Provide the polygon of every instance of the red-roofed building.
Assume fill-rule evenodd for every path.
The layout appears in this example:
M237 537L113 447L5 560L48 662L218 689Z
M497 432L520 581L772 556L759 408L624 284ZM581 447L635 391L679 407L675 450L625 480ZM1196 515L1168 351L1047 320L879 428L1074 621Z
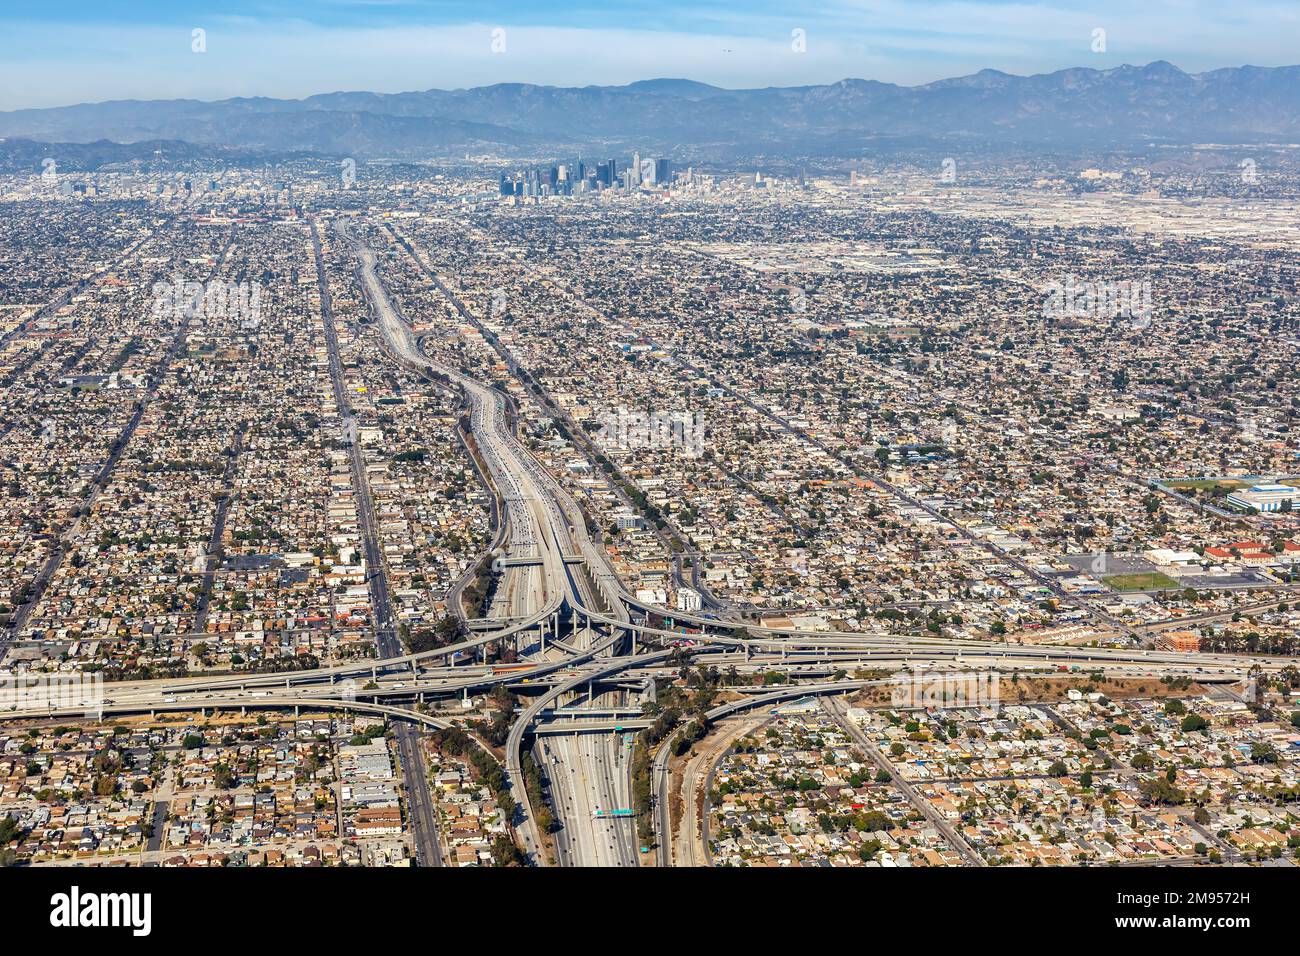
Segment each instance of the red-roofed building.
M1250 565L1270 564L1276 561L1277 557L1269 551L1244 551L1239 554L1240 560L1244 563Z

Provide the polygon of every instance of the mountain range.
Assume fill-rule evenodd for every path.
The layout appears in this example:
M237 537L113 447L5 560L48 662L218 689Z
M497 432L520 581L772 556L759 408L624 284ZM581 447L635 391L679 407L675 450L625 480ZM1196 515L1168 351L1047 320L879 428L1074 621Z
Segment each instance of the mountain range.
M0 136L52 143L179 141L196 145L275 151L304 151L369 158L416 158L479 151L506 153L630 149L687 151L694 154L763 153L774 155L858 154L875 144L1022 146L1086 144L1097 146L1300 141L1300 66L1266 68L1246 66L1189 74L1164 61L1105 69L1076 68L1022 77L992 70L911 87L862 79L788 88L726 89L685 79L654 79L621 86L554 87L512 83L465 89L397 93L333 92L295 100L255 97L206 102L194 100L133 100L0 112Z

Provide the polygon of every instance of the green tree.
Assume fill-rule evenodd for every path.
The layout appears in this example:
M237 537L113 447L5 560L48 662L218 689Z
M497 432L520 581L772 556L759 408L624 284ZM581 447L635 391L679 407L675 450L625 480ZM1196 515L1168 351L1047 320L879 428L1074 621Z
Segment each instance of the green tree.
M1181 723L1181 728L1183 732L1203 732L1208 729L1209 725L1208 721L1197 713L1189 713Z

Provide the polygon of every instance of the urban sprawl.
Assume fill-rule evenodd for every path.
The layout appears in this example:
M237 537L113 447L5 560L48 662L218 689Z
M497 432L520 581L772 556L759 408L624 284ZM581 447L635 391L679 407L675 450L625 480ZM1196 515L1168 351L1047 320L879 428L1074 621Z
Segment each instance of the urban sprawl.
M1300 857L1300 172L1260 163L1243 182L1233 155L1198 164L1104 160L1079 168L949 158L713 167L651 150L624 155L406 165L306 159L259 167L126 165L79 173L55 161L0 183L0 864L40 866L941 866L1294 865Z

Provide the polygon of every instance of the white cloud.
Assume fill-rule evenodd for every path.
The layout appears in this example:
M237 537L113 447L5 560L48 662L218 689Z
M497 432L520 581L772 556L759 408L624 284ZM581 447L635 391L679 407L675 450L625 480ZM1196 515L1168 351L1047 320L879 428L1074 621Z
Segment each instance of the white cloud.
M392 91L527 82L563 85L613 84L659 76L682 76L726 86L762 86L828 82L850 76L914 84L989 67L1024 73L1078 65L1103 67L1165 58L1190 71L1249 62L1270 66L1296 61L1297 9L1270 4L1238 5L1218 17L1204 17L1205 3L1159 3L1132 10L1118 3L1036 5L842 0L805 16L711 12L717 33L652 32L603 28L512 26L509 22L374 28L327 28L300 21L213 17L210 23L194 23L207 31L207 53L191 53L189 29L95 25L3 24L5 53L0 60L0 109L47 106L106 99L253 96L297 97L334 90ZM1108 30L1108 54L1092 54L1088 45L1095 25ZM797 54L790 49L790 28L807 30L807 53ZM506 53L491 53L490 29L506 27Z

